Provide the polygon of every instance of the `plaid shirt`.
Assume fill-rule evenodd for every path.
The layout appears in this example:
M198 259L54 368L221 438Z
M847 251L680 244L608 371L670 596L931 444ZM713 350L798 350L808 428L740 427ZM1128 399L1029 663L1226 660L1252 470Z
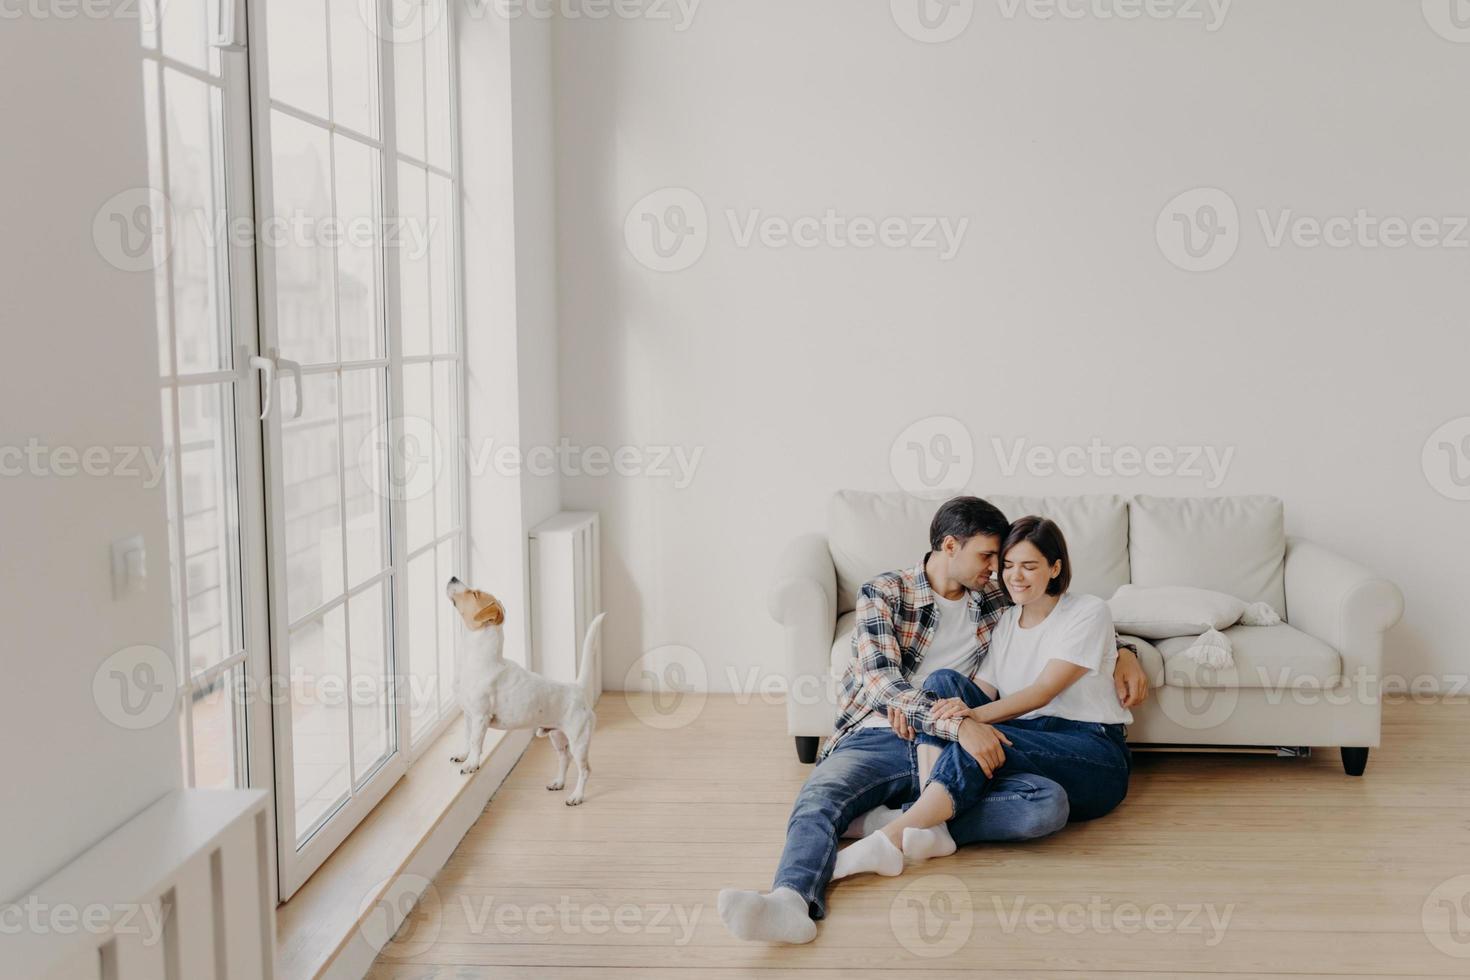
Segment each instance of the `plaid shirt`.
M915 730L955 742L963 717L934 720L932 710L939 695L914 686L910 680L919 667L939 621L933 593L925 572L928 553L915 567L882 574L862 585L856 604L858 620L853 639L853 655L843 676L836 730L823 749L818 762L825 758L846 736L875 711L901 710ZM1012 601L1000 581L990 580L981 591L969 592L968 612L976 630L976 647L964 663L964 671L972 680L989 651L992 630Z

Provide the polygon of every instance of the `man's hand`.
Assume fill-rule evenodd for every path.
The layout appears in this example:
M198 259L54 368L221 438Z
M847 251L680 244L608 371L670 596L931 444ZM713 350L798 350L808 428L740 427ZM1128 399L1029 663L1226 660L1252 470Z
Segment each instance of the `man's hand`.
M1145 702L1149 695L1149 681L1136 655L1128 648L1118 648L1118 658L1113 677L1118 698L1123 706L1129 708L1135 707Z
M978 722L967 716L961 723L958 740L961 745L978 763L988 778L1005 763L1005 754L1001 743L1008 745L1012 744L1005 734L992 726Z
M916 737L916 733L903 713L895 707L890 706L887 710L887 716L892 729L901 739L912 740Z

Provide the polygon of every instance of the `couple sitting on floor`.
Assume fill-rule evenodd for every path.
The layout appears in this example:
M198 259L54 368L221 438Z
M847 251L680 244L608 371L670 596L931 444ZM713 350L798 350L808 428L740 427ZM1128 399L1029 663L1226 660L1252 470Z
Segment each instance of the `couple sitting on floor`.
M1120 647L1106 602L1068 591L1071 569L1064 538L1053 521L1026 516L1010 524L996 507L968 495L945 502L929 528L931 550L916 567L882 574L861 587L851 659L844 675L837 727L793 806L783 853L770 893L725 889L718 898L719 915L733 934L745 940L809 943L824 912L827 881L864 873L900 875L907 864L952 854L960 843L1030 839L1052 833L1069 821L1097 818L1113 810L1127 793L1130 765L1124 727L1147 694L1147 682L1132 647ZM838 836L860 838L839 853Z

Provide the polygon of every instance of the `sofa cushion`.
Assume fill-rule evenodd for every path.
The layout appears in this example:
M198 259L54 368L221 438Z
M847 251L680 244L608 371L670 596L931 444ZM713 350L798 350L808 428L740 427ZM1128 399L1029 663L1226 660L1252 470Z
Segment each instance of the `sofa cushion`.
M1174 498L1139 496L1132 499L1129 509L1129 552L1132 584L1143 586L1189 586L1225 593L1247 602L1264 601L1285 618L1284 575L1285 534L1282 504L1278 498L1262 496L1202 498Z
M854 610L841 615L836 624L836 632L831 651L831 673L834 678L841 679L851 658L852 637L857 623L857 615Z
M1157 688L1163 686L1165 682L1165 663L1162 655L1158 649L1152 642L1133 636L1124 635L1119 637L1122 643L1131 644L1137 649L1140 662L1151 688Z
M1195 642L1196 637L1178 637L1156 641L1164 662L1164 681L1168 686L1198 688L1263 688L1280 689L1286 697L1295 688L1315 690L1334 686L1341 680L1341 659L1337 651L1325 643L1286 624L1267 627L1236 626L1224 631L1233 646L1234 667L1221 669L1206 668L1183 653Z
M828 541L837 575L838 613L855 609L856 593L864 582L883 572L914 565L928 549L928 528L941 502L920 499L901 492L841 491L833 495L828 507ZM1074 567L1072 589L1108 599L1120 585L1129 581L1128 512L1126 501L1116 496L1022 497L997 495L986 497L1010 520L1033 513L1053 519L1066 536Z

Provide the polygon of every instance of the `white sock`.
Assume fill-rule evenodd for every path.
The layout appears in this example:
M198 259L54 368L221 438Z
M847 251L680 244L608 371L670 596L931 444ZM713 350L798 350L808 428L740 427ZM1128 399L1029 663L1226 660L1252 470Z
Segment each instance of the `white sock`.
M853 819L841 836L845 839L860 839L882 828L902 814L901 810L884 806L879 806Z
M720 917L731 933L741 940L802 944L812 941L816 934L816 926L810 916L807 901L791 888L782 887L765 894L747 890L725 889L719 893L717 906Z
M875 872L887 876L895 876L902 873L904 865L903 852L890 841L885 833L879 830L868 835L838 853L833 876L834 880L861 873Z
M953 854L958 849L956 844L943 822L931 828L904 828L902 840L902 852L905 858L913 862L917 862Z

